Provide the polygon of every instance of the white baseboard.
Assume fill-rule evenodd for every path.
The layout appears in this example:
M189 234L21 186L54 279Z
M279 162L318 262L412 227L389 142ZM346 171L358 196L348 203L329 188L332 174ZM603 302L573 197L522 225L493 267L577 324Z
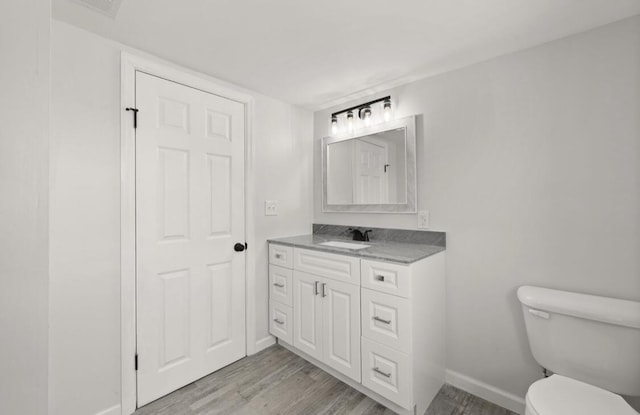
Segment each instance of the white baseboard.
M115 405L111 407L110 407L95 414L96 415L121 415L121 406L119 405Z
M447 369L445 375L445 381L455 387L470 393L509 410L520 414L524 414L525 404L525 400L518 396L510 393L478 380L451 370Z
M266 337L257 341L256 340L255 349L255 353L257 353L271 346L276 343L276 338L270 335Z

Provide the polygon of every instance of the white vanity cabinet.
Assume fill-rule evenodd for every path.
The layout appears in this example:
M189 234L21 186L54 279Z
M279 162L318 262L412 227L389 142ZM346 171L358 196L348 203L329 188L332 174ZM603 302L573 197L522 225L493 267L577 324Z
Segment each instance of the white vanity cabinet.
M293 345L310 356L319 360L341 373L358 382L361 376L360 364L361 360L360 349L360 287L358 286L294 270L294 305L293 309L294 325L294 336Z
M352 386L400 414L423 414L444 381L445 355L444 251L410 264L387 262L283 245L271 242L269 273L270 282L271 334L277 337L282 344Z

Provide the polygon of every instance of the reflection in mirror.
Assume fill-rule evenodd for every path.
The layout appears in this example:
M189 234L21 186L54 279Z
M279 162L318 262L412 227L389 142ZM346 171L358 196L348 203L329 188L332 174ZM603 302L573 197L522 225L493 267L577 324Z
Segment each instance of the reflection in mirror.
M407 203L405 128L389 130L328 144L327 149L327 203L332 204L388 204Z
M416 213L416 116L410 116L405 118L393 120L342 136L322 138L322 196L324 212L341 212Z

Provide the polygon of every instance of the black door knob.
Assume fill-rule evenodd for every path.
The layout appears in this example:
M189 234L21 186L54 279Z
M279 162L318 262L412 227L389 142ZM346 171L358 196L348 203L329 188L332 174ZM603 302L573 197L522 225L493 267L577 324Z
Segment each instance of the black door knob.
M234 246L234 250L237 252L241 252L245 250L245 245L241 243L236 243Z

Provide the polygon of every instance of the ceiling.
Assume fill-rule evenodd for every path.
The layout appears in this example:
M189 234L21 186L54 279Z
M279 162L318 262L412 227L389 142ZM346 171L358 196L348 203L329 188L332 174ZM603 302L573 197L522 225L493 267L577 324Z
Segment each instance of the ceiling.
M93 8L81 4L82 0L53 0L53 13L55 18L218 78L309 109L318 109L384 88L467 65L586 30L640 13L640 0L280 0L83 0L93 4Z

